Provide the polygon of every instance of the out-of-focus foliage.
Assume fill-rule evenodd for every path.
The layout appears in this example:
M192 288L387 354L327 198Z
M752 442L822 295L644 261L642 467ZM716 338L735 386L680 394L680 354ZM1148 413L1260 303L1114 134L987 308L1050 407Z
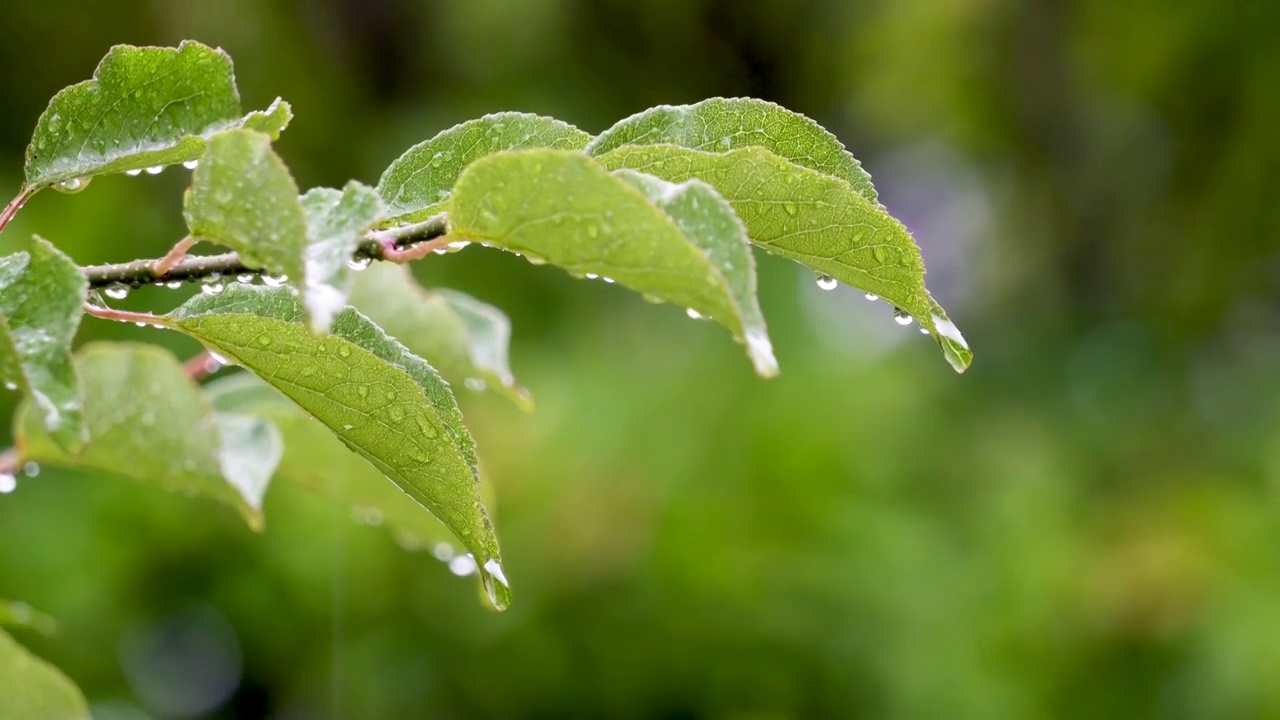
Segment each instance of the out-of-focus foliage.
M16 2L0 28L7 108L0 120L0 183L20 187L23 146L52 89L74 82L115 42L172 44L191 36L234 55L245 107L264 107L285 88L300 117L276 146L304 187L374 179L404 148L464 119L511 107L561 118L591 132L644 107L721 95L761 96L809 115L834 132L871 171L881 200L921 243L931 289L982 356L960 379L938 363L929 344L853 291L820 292L799 267L761 257L761 290L783 376L760 382L716 328L651 308L626 292L481 251L429 258L416 268L427 285L453 286L505 310L513 319L513 370L540 400L532 417L486 394L461 396L497 493L506 572L521 588L520 602L502 617L480 609L473 586L427 554L404 553L385 529L351 525L335 506L278 482L268 494L266 534L252 535L233 514L126 483L45 469L0 501L0 596L28 601L60 620L60 635L20 639L82 686L98 717L414 717L1261 717L1280 714L1280 502L1280 326L1276 326L1280 223L1280 84L1280 6L1270 3L1125 2L878 2L498 0L436 3L322 1L307 8L276 2L87 3L79 8ZM161 255L181 235L182 172L102 179L76 198L40 193L0 240L9 254L37 227L81 264ZM156 330L90 323L78 337L157 340ZM164 332L158 340L186 356L195 344Z

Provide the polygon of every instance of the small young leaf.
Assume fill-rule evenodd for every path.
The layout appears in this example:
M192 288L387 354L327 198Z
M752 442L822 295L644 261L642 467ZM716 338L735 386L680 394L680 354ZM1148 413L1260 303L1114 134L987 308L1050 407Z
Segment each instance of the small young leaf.
M301 281L305 274L304 257L308 243L307 220L293 179L283 161L273 152L268 135L248 130L233 130L213 135L184 198L184 214L192 237L222 244L239 252L245 263Z
M261 504L266 485L280 456L279 436L260 419L217 416L194 383L185 374L182 366L170 353L155 346L124 343L89 344L76 355L76 366L84 387L84 415L90 439L78 456L60 451L28 411L16 414L15 430L22 459L101 471L186 495L207 497L234 507L254 529L262 526Z
M710 152L722 152L749 147L762 147L791 162L844 180L870 202L875 203L877 198L870 176L837 138L810 118L770 102L749 98L713 98L692 105L655 107L624 119L595 138L587 148L588 155L599 156L625 145L651 145L668 144Z
M304 301L313 330L327 331L336 313L344 308L353 273L348 265L365 232L378 223L385 211L375 190L352 180L342 191L326 188L315 188L300 198L306 217L309 239L305 254L305 284Z
M86 701L78 687L58 669L29 652L4 631L0 629L0 717L13 720L89 720L90 716Z
M352 286L350 303L415 354L429 361L451 384L478 387L477 382L506 396L526 410L532 410L532 402L527 391L517 385L509 365L508 355L511 327L507 316L496 308L459 292L445 289L426 290L418 284L407 266L390 263L375 263L366 270L358 274Z
M290 400L251 373L235 373L210 383L203 389L218 411L263 417L281 430L285 451L276 473L276 482L288 482L337 502L350 510L354 519L387 526L404 549L415 550L455 543L454 535L417 501L403 491L360 455L354 453L323 424L311 418Z
M0 259L0 379L10 386L22 385L37 408L42 422L59 446L70 452L76 451L86 439L81 407L81 390L71 361L71 343L78 328L87 291L87 282L76 265L48 242L36 237L29 252L20 252Z
M522 253L532 262L551 262L577 275L593 274L608 277L655 300L671 302L717 320L744 343L759 375L775 376L777 367L755 294L755 268L744 229L729 205L707 184L696 180L675 185L634 173L612 174L592 159L578 152L540 149L493 154L472 164L459 179L449 210L450 234Z
M230 58L223 52L188 40L176 48L113 46L95 71L93 78L58 92L39 119L26 156L26 188L33 190L60 183L77 188L93 176L198 160L210 134L232 127L248 126L277 138L292 117L288 104L277 99L267 110L243 116Z
M457 125L409 149L388 167L379 181L378 192L386 203L393 220L418 222L446 208L449 195L463 170L471 163L488 154L511 149L539 147L576 150L584 148L590 140L590 135L566 123L550 118L524 113L509 112L489 115Z
M478 472L474 446L449 387L428 363L414 355L355 310L346 309L335 317L331 336L316 336L301 324L302 305L288 288L273 289L233 284L220 296L196 295L162 322L195 338L268 382L329 428L351 449L358 453L446 524L474 555L486 589L496 608L505 609L509 599L495 533L478 492Z
M962 335L924 286L924 268L920 253L908 230L881 207L851 189L847 182L794 164L760 147L745 148L724 153L711 153L668 145L624 146L602 156L598 160L609 168L631 168L677 182L698 178L712 185L730 202L746 226L752 241L769 251L804 264L822 274L874 294L904 310L933 335L954 369L963 373L973 358Z

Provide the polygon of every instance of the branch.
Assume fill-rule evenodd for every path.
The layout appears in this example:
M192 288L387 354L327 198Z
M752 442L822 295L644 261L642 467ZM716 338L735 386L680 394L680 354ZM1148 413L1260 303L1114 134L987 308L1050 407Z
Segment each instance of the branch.
M216 274L225 277L246 274L264 274L262 269L246 265L235 251L223 254L207 256L188 256L169 266L163 275L155 275L153 270L161 260L137 260L124 263L90 266L82 268L91 288L99 288L120 284L136 287L156 283L195 280L212 277ZM353 259L383 260L397 262L413 259L404 249L443 236L447 229L447 217L441 213L422 222L368 233L353 255Z

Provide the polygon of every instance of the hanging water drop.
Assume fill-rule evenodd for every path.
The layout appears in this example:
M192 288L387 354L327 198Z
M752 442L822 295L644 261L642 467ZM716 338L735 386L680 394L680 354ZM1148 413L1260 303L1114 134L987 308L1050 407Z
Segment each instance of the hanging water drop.
M543 265L547 263L546 259L540 256L531 253L527 253L525 257L528 262L533 265Z
M875 294L871 293L866 293L866 299L873 302L878 300L879 296Z
M477 565L473 557L469 554L455 556L448 561L450 571L455 575L461 577L467 576L475 573L477 569Z
M245 284L251 284L253 281L255 276L251 273L242 273L236 276L236 280L240 283Z
M17 488L17 479L12 473L0 473L0 494L6 494L11 493Z
M471 245L471 241L461 240L448 243L446 247L448 253L452 253L460 251Z
M587 273L583 276L587 279L594 280L599 278L599 275L595 273Z
M29 461L24 464L22 470L24 475L30 478L38 477L41 469L38 463L33 461Z
M107 296L113 299L122 300L126 298L130 291L129 287L121 283L113 283L107 287L104 291Z
M17 390L18 386L16 382L10 381L5 381L4 384L5 389L11 391Z
M69 194L77 193L82 191L90 184L90 178L86 177L82 178L72 178L58 183L53 187L58 191Z
M905 326L911 324L913 320L910 314L900 308L895 308L894 313L894 319L897 324Z
M136 321L135 324L138 327L142 328L147 326L147 323L142 321Z
M159 165L146 168L145 171L150 175L157 175L163 171L164 167Z
M170 289L177 289L181 287L183 283L178 280L173 280L166 283L165 286Z
M448 562L454 555L454 549L448 542L440 542L435 544L432 550L432 553L435 558L443 562Z
M131 169L126 171L126 175L133 177L139 176L142 172L142 169Z
M197 160L191 160L183 162L183 167L188 170L194 170L198 167L199 161Z
M213 282L209 282L202 285L201 290L202 294L217 296L224 290L224 284L220 281L215 281Z
M609 284L613 284L616 282L614 279L607 277L603 277L601 278L605 283Z
M288 281L288 275L281 275L275 276L267 274L262 275L263 283L269 287L281 287Z
M370 266L372 259L366 256L351 257L347 262L347 266L354 271L362 271L366 269Z
M929 335L930 331L926 328L924 327L920 327L919 330L921 334L925 335Z
M704 319L704 316L696 310L692 308L686 308L686 315L690 318L694 320L700 320Z
M816 280L816 283L819 288L825 291L834 290L838 285L838 281L831 277L826 275L819 275Z

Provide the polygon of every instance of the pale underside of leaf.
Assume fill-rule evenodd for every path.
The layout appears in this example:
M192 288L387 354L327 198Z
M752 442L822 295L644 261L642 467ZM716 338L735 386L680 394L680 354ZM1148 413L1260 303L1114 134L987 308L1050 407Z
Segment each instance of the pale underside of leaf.
M4 631L0 629L0 717L13 720L89 720L90 716L87 704L79 688L57 668L33 655Z
M316 188L307 192L300 200L305 214L309 240L305 253L304 303L313 329L319 332L327 331L335 315L346 306L353 273L349 263L365 233L381 220L385 212L380 198L374 189L352 180L342 191L328 188Z
M655 107L624 119L595 138L587 148L588 155L599 156L626 145L655 145L668 144L710 152L723 152L750 147L762 147L791 162L846 181L853 189L874 204L878 199L869 174L836 137L810 118L770 102L751 98L712 98L692 105Z
M907 229L880 206L853 191L845 181L796 165L762 148L746 148L723 153L709 153L671 145L624 146L598 158L606 167L634 169L679 183L695 177L711 184L730 203L745 224L751 241L772 253L787 257L844 283L876 295L907 312L936 339L953 368L963 373L973 358L962 335L925 288L923 262L918 248Z
M276 138L293 116L288 104L277 99L267 110L243 115L230 59L224 52L187 40L177 48L113 46L94 73L93 79L66 88L55 95L38 121L26 158L26 189L33 190L74 179L84 181L94 176L198 160L210 135L232 127L248 126Z
M448 386L428 363L414 355L355 310L347 309L336 316L330 336L315 336L302 323L302 305L288 288L269 289L232 283L220 296L196 296L161 322L192 336L266 381L330 429L342 441L445 523L474 555L485 587L497 608L504 608L509 601L495 533L479 494L475 447Z
M390 219L407 222L422 220L446 208L450 194L463 170L471 163L488 154L511 149L540 147L573 150L583 149L591 139L589 134L559 120L526 113L507 112L488 115L459 124L409 149L388 167L379 181L378 191L388 207Z
M46 241L36 237L29 250L0 259L0 373L6 383L22 386L35 406L44 426L62 448L75 452L86 439L81 406L81 389L71 359L71 344L79 325L88 285L78 267L67 257Z
M745 344L759 374L770 376L778 371L754 293L754 268L743 229L731 210L707 184L699 182L675 185L659 181L644 182L631 175L617 177L589 157L577 152L539 149L492 154L471 165L459 180L449 208L450 235L521 253L533 262L550 262L578 276L595 275L609 278L652 299L673 303L714 319Z
M23 460L104 472L168 491L216 500L237 510L254 529L262 528L261 499L280 449L265 447L274 432L253 418L219 418L172 354L155 346L124 343L96 343L85 346L76 356L76 366L84 387L84 415L90 439L77 456L59 450L28 411L17 413L14 427Z
M532 401L528 392L516 384L509 362L510 323L506 315L496 308L459 292L443 289L426 290L418 284L408 266L389 263L375 263L356 277L350 295L351 304L407 347L410 351L431 363L451 384L478 387L476 381L482 381L485 388L501 393L526 410L532 410Z

